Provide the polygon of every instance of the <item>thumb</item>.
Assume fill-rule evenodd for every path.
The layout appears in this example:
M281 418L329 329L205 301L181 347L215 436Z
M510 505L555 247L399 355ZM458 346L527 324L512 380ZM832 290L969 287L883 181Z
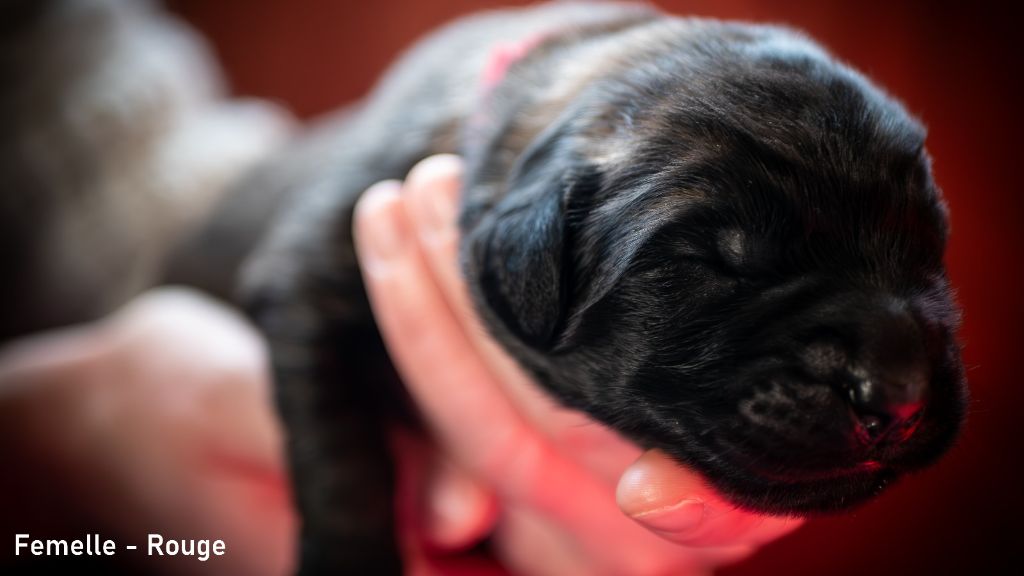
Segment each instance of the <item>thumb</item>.
M707 512L706 498L701 494L704 490L698 477L683 468L659 451L651 450L643 454L621 477L617 488L616 499L621 510L646 528L671 540L675 540L695 532L704 522Z
M707 547L741 547L758 546L787 534L802 525L802 519L786 517L770 517L742 510L725 501L698 475L686 469L662 452L652 450L645 453L621 476L617 491L617 501L621 510L646 528L670 541L690 546Z

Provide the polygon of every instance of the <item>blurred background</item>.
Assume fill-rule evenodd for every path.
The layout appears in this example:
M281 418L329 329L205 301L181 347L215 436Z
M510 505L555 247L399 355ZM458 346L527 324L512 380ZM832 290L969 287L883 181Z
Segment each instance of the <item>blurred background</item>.
M990 2L848 0L827 2L774 0L654 1L672 13L786 23L803 29L894 94L927 123L937 182L944 190L952 216L952 233L947 260L965 315L961 334L973 397L967 429L960 445L935 467L900 483L878 500L848 516L816 520L742 564L722 571L725 576L780 574L798 575L995 574L1023 565L1018 549L1024 535L1024 425L1024 391L1016 361L1024 340L1019 334L1024 321L1024 193L1016 172L1021 153L1021 106L1020 21L1009 14L1009 4ZM172 0L169 5L210 39L236 93L273 99L307 119L362 96L385 67L412 40L455 16L484 8L524 3L468 0L377 0L370 2L323 0L220 0Z

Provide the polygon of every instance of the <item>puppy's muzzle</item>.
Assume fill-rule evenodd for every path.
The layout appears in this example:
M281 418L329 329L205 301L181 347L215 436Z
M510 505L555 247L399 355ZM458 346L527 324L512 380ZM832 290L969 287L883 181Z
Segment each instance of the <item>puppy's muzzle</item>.
M909 439L917 426L927 401L931 371L926 345L926 336L906 307L895 301L876 301L868 305L860 305L845 312L844 317L856 319L848 328L842 344L827 339L810 343L809 352L804 358L808 371L825 377L849 405L854 424L851 428L856 442L865 447L894 445Z

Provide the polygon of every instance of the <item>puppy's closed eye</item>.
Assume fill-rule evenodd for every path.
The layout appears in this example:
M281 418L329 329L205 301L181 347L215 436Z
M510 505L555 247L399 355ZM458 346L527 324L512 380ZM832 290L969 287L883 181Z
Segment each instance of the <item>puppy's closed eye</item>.
M732 269L738 271L742 271L747 260L748 254L748 240L743 231L737 228L727 228L718 231L716 244L718 253L726 264Z

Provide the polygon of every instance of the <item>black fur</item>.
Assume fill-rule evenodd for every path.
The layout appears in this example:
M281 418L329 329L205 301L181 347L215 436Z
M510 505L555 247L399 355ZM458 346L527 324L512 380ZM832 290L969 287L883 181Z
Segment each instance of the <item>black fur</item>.
M949 447L960 427L966 391L955 336L957 316L942 263L947 227L941 196L931 178L923 128L892 100L796 32L782 28L667 18L636 6L560 6L478 17L450 27L408 55L353 118L304 153L320 155L330 167L301 184L306 190L247 267L246 291L250 310L270 341L303 528L302 570L397 574L399 565L391 539L391 481L383 429L392 400L380 401L392 378L362 292L350 236L351 209L359 193L375 180L403 176L414 162L434 152L461 152L468 162L462 219L465 276L484 322L547 391L647 447L659 447L706 476L721 493L741 507L768 513L805 514L846 509L878 493L892 478L930 463ZM496 42L539 33L544 39L489 93L478 89L486 54Z

